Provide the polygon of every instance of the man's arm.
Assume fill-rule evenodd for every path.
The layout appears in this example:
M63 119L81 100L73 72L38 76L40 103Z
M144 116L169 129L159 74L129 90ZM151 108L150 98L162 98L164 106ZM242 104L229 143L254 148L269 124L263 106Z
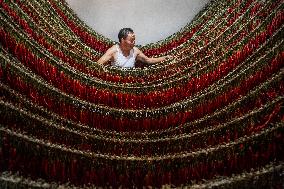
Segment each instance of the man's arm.
M99 64L104 65L112 59L113 59L113 55L115 51L114 47L110 47L112 48L109 48L106 52L97 62Z
M152 57L148 57L141 51L137 48L136 47L137 53L137 60L141 61L142 62L148 63L149 64L153 64L161 62L167 60L169 57L170 59L170 56L156 57L158 58Z

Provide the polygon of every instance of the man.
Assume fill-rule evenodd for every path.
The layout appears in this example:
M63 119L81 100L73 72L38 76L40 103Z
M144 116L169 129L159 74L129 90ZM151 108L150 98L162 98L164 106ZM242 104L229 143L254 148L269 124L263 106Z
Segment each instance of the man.
M130 28L124 28L119 31L118 37L119 41L119 44L115 45L108 49L104 55L97 61L98 63L104 65L111 61L112 66L116 66L126 68L131 68L135 67L135 61L137 60L145 63L152 64L158 63L164 61L169 58L171 58L171 56L166 56L155 58L150 58L143 54L143 52L138 49L138 48L134 46L135 44L135 35L132 29Z

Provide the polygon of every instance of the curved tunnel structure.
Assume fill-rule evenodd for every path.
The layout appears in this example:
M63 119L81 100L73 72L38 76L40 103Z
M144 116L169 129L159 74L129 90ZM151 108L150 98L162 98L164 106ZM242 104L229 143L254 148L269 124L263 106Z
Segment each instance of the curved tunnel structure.
M145 55L158 57L166 54L174 56L173 60L150 66L141 63L136 69L125 69L114 67L104 68L96 63L99 57L116 42L99 34L85 24L63 0L0 0L0 145L0 188L94 188L98 187L109 188L183 188L283 188L284 153L283 96L284 89L283 76L284 54L283 35L284 17L283 0L266 1L258 0L211 1L194 19L178 32L158 42L140 46Z

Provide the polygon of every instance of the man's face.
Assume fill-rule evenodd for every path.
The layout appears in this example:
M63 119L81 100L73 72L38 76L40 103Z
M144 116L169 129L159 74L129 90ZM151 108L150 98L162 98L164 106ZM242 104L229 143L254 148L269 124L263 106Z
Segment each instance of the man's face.
M135 34L133 33L129 33L125 39L122 39L125 45L130 48L133 48L135 44Z

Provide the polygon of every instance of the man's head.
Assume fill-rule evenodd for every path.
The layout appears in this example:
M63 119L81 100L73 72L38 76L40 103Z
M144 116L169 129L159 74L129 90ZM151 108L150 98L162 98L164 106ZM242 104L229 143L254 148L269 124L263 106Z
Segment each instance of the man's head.
M135 41L135 35L132 29L130 28L124 28L120 30L118 34L118 38L120 43L124 43L123 44L128 46L132 48L134 47Z

